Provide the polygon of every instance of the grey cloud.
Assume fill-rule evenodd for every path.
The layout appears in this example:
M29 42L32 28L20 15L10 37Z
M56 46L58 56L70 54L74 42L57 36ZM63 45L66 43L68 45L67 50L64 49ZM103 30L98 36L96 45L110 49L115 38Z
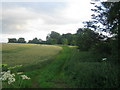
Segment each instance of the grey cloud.
M26 30L18 30L16 27L17 24L21 24L19 25L25 24L25 20L17 19L9 18L5 19L5 17L2 21L2 33L5 34L9 34L7 33L12 34L14 34L24 32Z
M28 30L24 28L25 29L20 29L16 28L16 25L19 25L24 26L28 23L25 21L30 20L31 20L32 23L32 20L43 19L44 23L44 25L41 25L38 27L37 28L35 27L36 30L44 30L48 31L52 28L51 27L53 28L59 26L61 26L69 24L75 24L81 21L79 20L67 19L67 18L62 16L60 12L59 14L59 10L62 10L63 8L64 7L60 8L59 6L59 9L55 8L57 9L53 11L55 12L45 11L44 13L44 10L36 10L36 8L28 7L26 6L22 7L22 5L15 5L17 6L13 5L11 8L11 5L8 7L3 8L3 10L2 17L3 15L2 22L2 33L5 34L16 34L29 32L29 30ZM49 7L44 7L47 8ZM18 2L17 4L19 4Z
M25 8L24 8L18 7L20 8L8 8L4 9L3 7L2 20L2 33L4 34L8 34L8 33L10 34L14 34L26 32L28 30L20 30L16 28L16 25L25 25L26 24L26 20L30 19L34 19L36 17L35 13L29 11Z
M28 30L24 30L22 29L20 30L16 28L17 23L19 25L25 25L27 20L38 19L40 18L44 20L45 23L43 23L47 26L48 25L63 25L71 23L76 23L76 21L71 20L64 18L61 17L61 15L57 15L54 13L50 15L45 14L47 13L38 12L40 13L36 12L35 12L32 10L31 9L18 7L19 8L7 8L3 11L2 26L2 33L5 34L9 33L10 34L14 34L28 32ZM47 30L46 28L45 30Z

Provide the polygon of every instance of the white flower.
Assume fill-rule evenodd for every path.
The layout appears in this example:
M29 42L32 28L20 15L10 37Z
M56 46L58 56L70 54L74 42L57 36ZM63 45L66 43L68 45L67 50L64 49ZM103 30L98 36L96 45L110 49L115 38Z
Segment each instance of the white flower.
M102 61L106 61L108 59L106 58L102 58Z
M12 84L10 83L15 82L15 78L11 77L12 78L8 78L8 84Z
M15 76L15 74L13 72L12 74L10 70L2 72L0 72L1 75L0 80L1 81L7 81L8 83L9 84L10 84L16 81ZM30 78L25 75L21 75L22 79L26 79L29 80ZM18 75L23 73L24 72L20 72L16 74L18 74Z
M4 74L6 72L1 72L0 74Z
M1 72L1 76L2 75L0 79L1 81L5 81L8 80L8 84L12 84L10 83L15 82L15 77L14 79L15 75L16 74L11 74L10 70L6 71L8 72Z
M31 79L25 75L21 75L22 79L29 79L27 80Z
M15 74L12 74L12 76L15 76Z
M20 75L18 74L23 74L23 72L19 72L16 74Z

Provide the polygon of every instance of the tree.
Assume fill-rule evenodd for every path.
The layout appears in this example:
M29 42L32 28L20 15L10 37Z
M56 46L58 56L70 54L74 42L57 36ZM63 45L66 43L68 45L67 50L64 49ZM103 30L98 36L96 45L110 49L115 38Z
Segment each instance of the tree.
M32 43L32 40L29 40L28 43Z
M99 31L110 32L108 33L112 35L112 37L110 37L109 42L104 42L106 43L102 42L98 43L94 48L94 51L96 47L97 52L98 50L100 54L101 52L101 54L107 52L104 50L109 48L110 49L106 51L110 51L110 50L112 51L108 53L111 53L111 57L114 58L113 61L116 57L117 60L118 56L118 52L120 52L120 48L118 46L118 37L120 40L119 34L118 36L118 31L120 28L120 23L119 25L120 21L119 23L120 19L120 2L101 2L101 5L97 5L96 3L92 3L95 7L96 8L91 10L95 13L93 14L92 15L92 19L91 21L87 21L86 24L87 24L86 27L93 28L93 29L98 31L101 30ZM98 47L100 47L99 50L98 49L97 51ZM119 61L120 63L120 60L118 60ZM97 0L99 1L101 0ZM107 38L109 38L108 36Z
M33 38L33 40L29 40L28 44L29 43L32 43L39 44L43 41L41 39Z
M57 44L57 40L52 38L49 38L47 41L47 43L52 45Z
M96 33L90 29L87 28L81 29L82 28L78 29L77 34L77 44L79 49L85 51L89 50L92 46L94 44L98 42L100 38L98 33Z
M95 9L90 9L95 13L91 15L93 20L89 21L86 22L87 25L85 26L93 28L96 30L99 30L107 32L108 31L109 33L118 35L118 28L120 28L120 23L119 25L120 17L120 2L101 2L101 6L100 4L99 6L94 3L92 3L95 7ZM103 25L101 28L100 24Z
M63 33L62 38L66 38L68 41L68 45L72 45L71 44L73 38L71 33L66 33L68 34L64 34Z
M54 31L51 31L51 34L48 34L46 38L46 39L48 43L49 44L60 44L61 35L58 33Z
M26 43L25 39L23 38L19 38L17 42L18 43Z
M17 43L17 39L15 38L8 38L8 43Z
M76 40L73 39L71 42L71 45L75 46L76 44Z
M36 38L35 38L31 41L34 43L38 44L39 42L40 41Z
M66 38L62 38L61 42L62 42L63 45L68 45L68 40Z

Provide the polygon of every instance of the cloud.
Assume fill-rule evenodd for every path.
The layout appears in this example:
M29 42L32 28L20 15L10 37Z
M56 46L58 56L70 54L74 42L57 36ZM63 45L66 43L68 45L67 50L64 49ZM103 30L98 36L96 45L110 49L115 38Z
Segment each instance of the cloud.
M89 9L91 9L90 0L82 0L84 1L78 0L71 0L66 3L67 5L67 7L63 10L61 12L63 16L64 17L68 19L74 20L75 22L75 20L78 21L83 20L81 21L89 19L90 17L91 10Z
M15 37L17 38L21 37L25 37L27 40L31 39L35 37L41 38L41 39L45 40L46 37L49 32L54 31L61 33L61 34L70 32L71 33L75 33L78 28L83 27L82 22L82 21L86 21L91 18L90 17L91 12L90 11L90 4L88 0L84 0L84 2L79 0L70 1L70 0L69 1L60 3L58 1L57 3L51 2L47 3L43 2L35 3L14 3L7 3L3 4L2 21L2 29L3 41L6 40L7 42L7 38ZM6 6L7 4L8 6L8 7Z
M1 33L5 34L9 34L7 33L12 34L16 34L21 32L25 32L28 30L24 28L26 24L26 21L30 19L35 19L33 18L38 17L36 13L30 11L29 9L21 7L16 7L18 8L8 8L4 10L2 14L3 14L2 23L3 32Z

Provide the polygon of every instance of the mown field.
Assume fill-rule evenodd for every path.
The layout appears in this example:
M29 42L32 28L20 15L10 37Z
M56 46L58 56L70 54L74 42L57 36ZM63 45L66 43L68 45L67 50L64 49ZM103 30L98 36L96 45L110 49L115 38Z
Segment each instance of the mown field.
M19 87L19 84L17 84L21 81L17 80L12 85L8 85L5 83L3 83L3 87L6 88L18 88L18 87L21 88L115 88L119 87L119 79L118 81L119 71L118 66L110 63L108 59L108 61L102 61L102 59L103 57L95 55L90 52L84 51L79 51L76 47L68 46L58 46L46 45L26 44L3 44L3 63L6 64L13 66L16 65L22 65L24 66L20 68L20 71L25 72L23 73L31 78L32 79L24 81L22 85Z

